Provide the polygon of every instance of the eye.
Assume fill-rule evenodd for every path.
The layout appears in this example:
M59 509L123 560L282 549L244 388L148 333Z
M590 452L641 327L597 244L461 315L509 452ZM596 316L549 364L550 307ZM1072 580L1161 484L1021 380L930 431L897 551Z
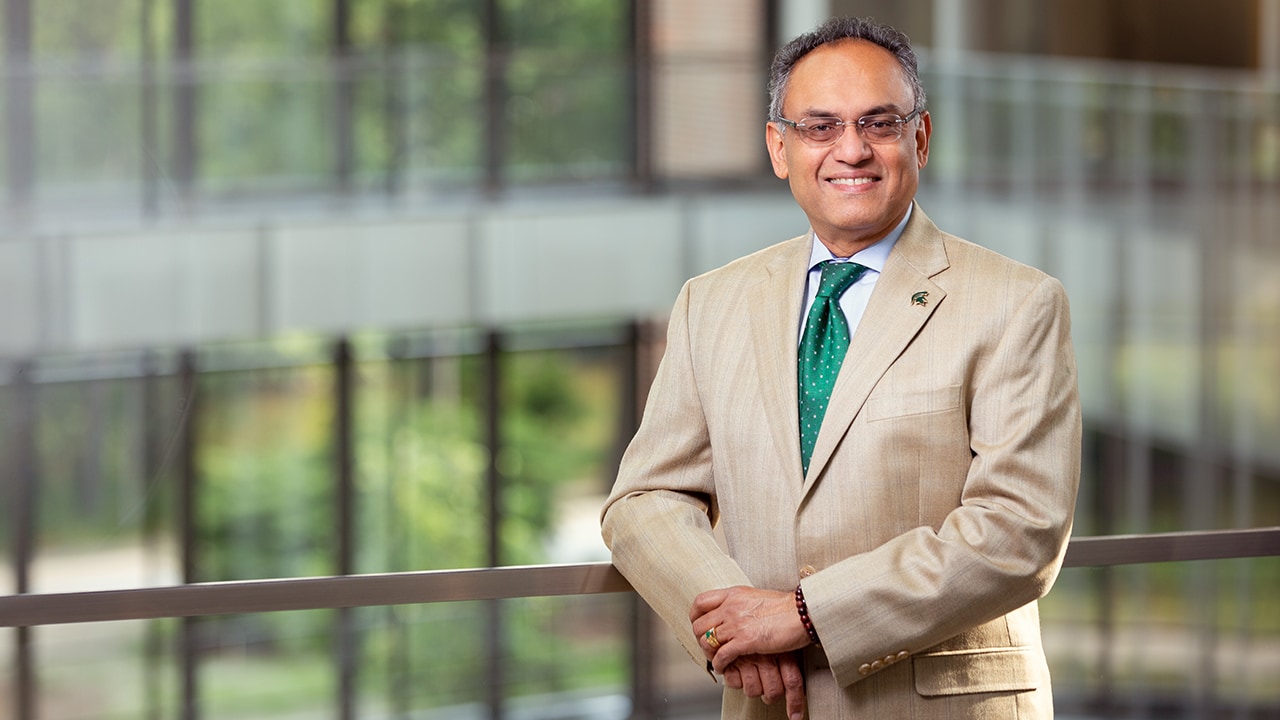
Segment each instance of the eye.
M874 116L863 118L859 123L866 129L876 131L881 131L892 130L898 123L898 118L891 116Z
M839 121L834 118L812 118L804 120L801 125L803 128L816 133L830 133L837 129Z

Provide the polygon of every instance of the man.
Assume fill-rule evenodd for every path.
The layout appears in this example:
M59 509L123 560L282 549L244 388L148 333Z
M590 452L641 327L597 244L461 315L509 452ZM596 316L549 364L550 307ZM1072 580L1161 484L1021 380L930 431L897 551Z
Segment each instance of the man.
M908 40L894 29L855 19L836 19L782 47L773 64L766 140L774 172L784 178L812 226L808 233L686 282L673 309L665 352L641 425L624 458L601 522L615 564L678 635L689 652L725 678L723 718L1047 718L1053 711L1036 603L1055 579L1068 539L1079 475L1080 417L1066 297L1059 281L939 230L913 201L928 156L931 121ZM728 549L712 534L718 522Z

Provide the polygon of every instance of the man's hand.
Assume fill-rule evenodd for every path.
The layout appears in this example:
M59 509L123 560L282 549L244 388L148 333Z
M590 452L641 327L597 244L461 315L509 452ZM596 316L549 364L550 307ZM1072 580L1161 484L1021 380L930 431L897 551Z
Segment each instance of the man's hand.
M789 652L776 655L749 655L741 657L726 669L724 675L727 686L742 690L748 697L760 697L767 705L785 697L787 716L792 720L803 720L806 703L803 676L796 652Z
M723 673L740 658L750 655L775 655L803 648L811 642L800 619L792 593L738 586L729 588L709 591L697 596L690 611L692 627L706 655L717 672ZM706 633L714 627L716 644L712 645Z

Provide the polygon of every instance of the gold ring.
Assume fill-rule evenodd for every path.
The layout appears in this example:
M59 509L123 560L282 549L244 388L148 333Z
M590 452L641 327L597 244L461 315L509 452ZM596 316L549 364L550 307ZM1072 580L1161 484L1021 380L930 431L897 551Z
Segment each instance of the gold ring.
M712 627L704 633L704 638L712 649L716 649L720 647L721 644L716 637L716 627Z

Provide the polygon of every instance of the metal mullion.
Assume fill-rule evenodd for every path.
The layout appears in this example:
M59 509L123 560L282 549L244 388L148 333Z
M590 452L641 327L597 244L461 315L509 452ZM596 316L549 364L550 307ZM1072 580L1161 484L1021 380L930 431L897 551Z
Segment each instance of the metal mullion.
M29 211L35 184L35 154L36 128L34 114L35 75L32 63L32 0L5 0L5 103L7 187L9 210L16 218L24 219Z
M172 0L174 4L174 32L173 95L174 119L172 173L178 188L184 212L189 212L194 202L198 160L198 79L195 67L195 0Z
M1217 409L1218 386L1217 363L1219 299L1225 297L1222 275L1223 247L1230 247L1232 237L1212 237L1208 234L1225 226L1218 221L1220 201L1215 198L1208 210L1208 220L1199 212L1200 223L1192 225L1198 232L1198 282L1192 292L1196 293L1195 348L1198 372L1195 390L1198 416L1191 445L1192 458L1186 473L1185 496L1186 528L1204 530L1214 526L1217 505L1215 495L1221 426ZM1190 706L1206 718L1216 704L1214 697L1219 678L1213 657L1219 640L1216 624L1217 592L1217 573L1215 567L1196 565L1188 575L1189 595L1193 600L1192 617L1197 626L1196 643L1199 656L1187 690L1191 695ZM1188 207L1215 195L1211 191L1221 177L1216 162L1219 139L1212 130L1217 122L1192 122L1191 127L1190 167L1184 168L1191 179L1187 185ZM1214 118L1220 112L1214 90L1187 92L1184 118Z
M1124 182L1131 188L1120 230L1114 240L1113 254L1116 303L1109 325L1112 331L1111 367L1121 367L1125 357L1125 342L1135 337L1135 312L1147 305L1137 294L1137 284L1129 281L1143 265L1133 241L1152 225L1153 184L1151 176L1152 108L1151 82L1134 85L1117 85L1115 103L1131 113L1124 127L1131 134L1126 143L1130 154L1123 171ZM1150 425L1149 398L1140 398L1130 389L1127 394L1121 380L1113 372L1110 391L1126 443L1121 477L1125 491L1125 523L1127 532L1147 532L1151 524L1152 498L1152 429ZM1149 568L1136 565L1125 574L1132 582L1127 591L1137 607L1147 607L1150 601L1151 586ZM1135 687L1131 705L1139 715L1149 714L1151 703L1149 684L1144 682ZM1136 646L1143 647L1150 631L1147 622L1138 622L1130 629ZM1127 672L1142 674L1144 661L1138 656L1134 667L1126 668Z
M631 42L629 64L631 69L632 89L631 135L633 140L632 145L631 169L632 181L638 191L644 193L652 192L655 186L653 162L654 108L653 75L653 12L649 0L630 0L630 16L631 27L628 36Z
M143 216L153 216L160 213L160 180L154 158L160 155L156 140L160 128L159 116L155 48L153 33L153 17L155 0L142 0L139 14L140 58L139 63L140 85L139 130L141 202Z
M338 193L347 194L352 190L352 179L355 167L355 147L353 133L353 109L355 96L353 74L353 58L350 28L351 13L350 0L332 0L333 26L332 66L335 91L332 107L335 115L335 151L336 161L334 171Z
M1232 514L1233 528L1247 527L1254 522L1253 507L1255 460L1258 450L1258 440L1251 416L1253 407L1240 392L1236 394L1231 422ZM1234 193L1241 198L1243 207L1235 210L1237 218L1243 218L1242 236L1246 240L1236 248L1249 258L1260 258L1264 250L1262 227L1259 222L1259 185L1248 162L1241 159L1236 166ZM1238 562L1234 564L1236 608L1232 615L1238 619L1237 639L1243 650L1233 658L1236 662L1235 675L1243 684L1248 685L1252 668L1248 655L1252 644L1249 630L1255 619L1252 563ZM1234 307L1238 313L1234 341L1239 349L1238 358L1233 374L1238 378L1252 378L1261 371L1257 361L1261 346L1257 324L1247 308L1242 309L1237 301ZM1252 93L1242 92L1235 95L1239 138L1243 147L1237 158L1253 158L1257 150L1252 128L1257 115ZM1253 277L1262 278L1254 263L1242 264L1238 262L1233 265L1243 276L1230 279L1235 287L1253 287ZM1243 693L1234 693L1237 716L1243 716L1247 709L1247 700Z
M483 93L484 123L482 182L484 192L492 198L501 192L504 182L503 163L506 153L505 117L507 48L502 30L501 5L500 0L484 0L482 12L482 22L484 81Z

